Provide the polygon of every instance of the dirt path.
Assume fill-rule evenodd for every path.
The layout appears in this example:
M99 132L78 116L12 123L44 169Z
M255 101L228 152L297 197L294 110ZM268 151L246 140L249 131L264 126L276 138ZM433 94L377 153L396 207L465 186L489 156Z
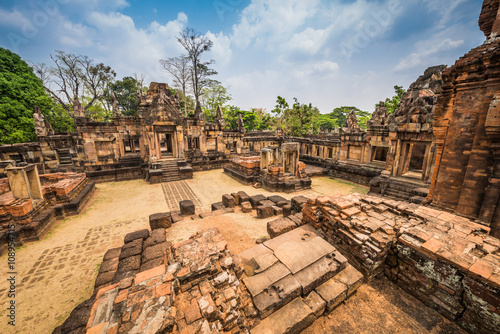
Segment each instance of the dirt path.
M220 171L212 171L195 173L194 179L167 185L163 184L151 185L142 180L98 184L96 193L82 214L68 218L58 223L42 240L28 244L18 249L16 253L16 328L8 326L6 314L8 299L4 297L7 291L7 280L0 280L0 333L49 333L66 319L73 308L92 294L94 282L103 256L107 249L121 246L125 235L130 232L144 228L149 228L148 219L150 214L174 210L179 200L192 199L198 204L197 212L210 211L210 204L220 201L223 194L244 190L250 195L271 193L264 190L242 185ZM256 238L267 235L266 226L268 220L261 220L247 214L235 213L212 217L202 220L188 220L175 224L168 232L168 239L174 242L184 240L197 231L213 226L217 226L228 243L229 250L235 254L253 246ZM298 193L281 195L287 199L300 194L315 196L326 194L345 194L353 192L366 192L367 188L323 177L313 179L313 189ZM3 256L0 260L0 277L7 277L7 257Z

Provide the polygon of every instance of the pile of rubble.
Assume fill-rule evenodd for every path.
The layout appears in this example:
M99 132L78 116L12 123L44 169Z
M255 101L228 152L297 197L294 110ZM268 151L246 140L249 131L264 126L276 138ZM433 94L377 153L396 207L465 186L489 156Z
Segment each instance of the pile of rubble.
M154 333L161 332L193 333L244 332L245 328L253 328L257 314L252 304L250 296L238 278L242 272L240 263L237 257L232 257L227 250L227 245L216 228L196 234L186 241L173 245L166 240L165 228L151 231L143 230L128 234L122 247L110 250L106 253L96 283L96 287L93 296L74 310L64 324L57 328L53 333Z
M334 245L349 259L350 263L369 277L382 272L397 284L450 319L455 320L463 327L469 330L479 332L495 332L500 326L500 240L489 235L489 228L453 214L405 202L400 202L378 197L354 194L346 196L328 196L308 199L303 211L304 221L322 230L325 234L327 241Z

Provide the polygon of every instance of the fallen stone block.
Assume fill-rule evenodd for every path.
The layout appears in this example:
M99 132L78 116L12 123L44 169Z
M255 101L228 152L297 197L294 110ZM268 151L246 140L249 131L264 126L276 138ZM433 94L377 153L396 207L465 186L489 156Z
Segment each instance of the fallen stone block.
M293 221L287 218L281 218L267 223L267 231L270 237L274 238L285 233L290 231L296 228L297 226Z
M289 275L276 282L267 288L267 290L254 297L253 301L255 306L259 310L261 319L264 319L294 299L300 296L301 292L301 286L293 276L294 275ZM312 313L312 312L307 308Z
M224 206L222 202L216 202L218 203L213 203L211 206L211 210L214 211L222 209L224 209Z
M281 196L277 195L271 195L273 196L269 196L267 199L271 201L276 205L280 202L286 202L287 200Z
M231 193L231 195L234 199L236 205L239 205L240 203L239 199L240 199L237 193Z
M272 217L274 215L274 211L272 207L273 206L258 206L256 209L257 213L257 217L261 219Z
M323 314L326 308L326 303L315 291L311 291L311 293L304 299L304 303L309 307L315 316L317 318Z
M195 208L194 203L190 200L184 200L179 202L180 209L181 215L187 216L196 214L195 213Z
M291 199L292 207L292 209L297 212L300 212L307 202L308 200L308 198L304 196L296 196Z
M250 196L248 196L245 192L241 191L240 190L237 194L237 195L239 198L239 202L240 204L245 202L249 202L250 200Z
M253 208L255 208L257 207L259 202L263 200L267 200L267 199L264 195L260 194L259 195L255 195L250 197L249 200L252 205Z
M303 225L302 219L296 214L295 215L291 215L287 216L287 218L293 221L296 225L296 226L300 226Z
M274 202L273 202L269 200L265 199L266 200L262 200L258 202L257 206L263 206L261 205L271 206L271 207L275 205Z
M204 218L205 218L209 217L213 215L213 212L202 212L204 213L200 213L199 216L199 217L203 219Z
M172 223L171 215L169 211L164 213L156 213L149 216L149 222L151 230L160 229L158 228L163 228L165 229L171 227Z
M145 239L149 237L149 231L148 229L145 229L133 232L132 232L126 235L124 239L124 243L127 243L133 240L138 239Z
M176 223L184 220L185 217L184 216L179 213L181 212L171 212L171 215L172 223Z
M324 283L315 289L315 290L319 295L326 303L326 307L329 313L331 311L343 301L347 298L347 293L348 287L343 283L338 281L334 277Z
M250 331L251 334L270 333L274 334L281 333L299 333L305 329L314 322L315 318L314 314L304 301L300 298L296 298L291 302L278 311L262 321Z
M252 211L252 206L250 202L244 202L240 204L241 208L242 208L242 212L247 213L248 213Z
M282 208L286 205L290 205L291 207L291 201L287 200L283 201L280 201L276 203L276 205Z
M287 204L282 207L283 211L283 216L286 217L290 216L292 213L292 208L291 204Z
M222 202L225 207L227 207L232 208L236 206L236 202L233 196L228 194L226 194L222 196Z
M273 206L274 214L275 215L281 215L283 213L283 209L281 207L277 206Z
M357 270L351 265L347 265L345 269L340 272L335 278L339 281L344 284L348 287L347 295L349 296L357 290L364 280L364 276Z

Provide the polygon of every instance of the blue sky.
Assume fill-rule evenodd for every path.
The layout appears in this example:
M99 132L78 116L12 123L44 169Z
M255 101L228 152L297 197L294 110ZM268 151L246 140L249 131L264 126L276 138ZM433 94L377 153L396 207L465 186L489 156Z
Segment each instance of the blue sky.
M193 0L174 1L166 0L44 0L22 1L2 0L0 7L0 46L12 50L28 61L51 65L50 54L57 50L86 55L113 68L120 78L136 73L145 75L147 84L152 81L173 82L159 64L159 60L180 55L184 51L175 39L184 27L193 27L208 37L215 43L208 57L216 61L215 68L219 73L216 78L228 87L233 99L230 103L245 109L264 107L271 110L278 94L291 102L294 96L302 103L313 103L324 114L341 105L353 105L372 113L377 102L393 95L393 86L397 84L407 88L427 67L440 64L452 65L456 60L471 49L481 44L486 39L477 26L482 0Z

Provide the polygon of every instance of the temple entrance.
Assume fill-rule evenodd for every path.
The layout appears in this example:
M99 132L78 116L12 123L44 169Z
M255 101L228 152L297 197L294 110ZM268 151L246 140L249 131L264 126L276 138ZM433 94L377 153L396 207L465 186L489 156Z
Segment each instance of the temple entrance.
M388 150L388 147L376 146L375 145L372 149L372 157L371 161L384 162L386 162Z
M409 167L409 171L420 173L422 173L426 149L426 145L421 143L415 143L411 152L411 155Z
M427 143L419 142L408 142L403 145L402 163L400 166L400 171L399 175L415 178L422 179L424 178L424 171L427 167L426 156L429 146Z
M159 136L161 155L161 157L171 157L174 155L173 148L173 134L169 133L160 133Z

